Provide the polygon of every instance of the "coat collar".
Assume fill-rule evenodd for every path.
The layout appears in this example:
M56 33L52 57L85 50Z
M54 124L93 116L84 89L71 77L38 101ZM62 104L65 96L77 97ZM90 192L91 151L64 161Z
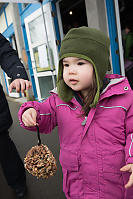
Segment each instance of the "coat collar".
M120 95L125 93L129 91L130 89L131 91L131 88L126 77L116 74L106 74L108 75L104 76L110 80L110 82L104 89L101 93L99 100L100 101L105 98L108 97L115 95ZM71 102L78 106L81 106L77 101L75 98L72 98ZM57 94L57 88L54 89L50 91L51 95L52 93Z
M109 78L110 80L110 82L102 92L100 96L100 97L99 101L103 99L104 98L109 97L115 95L120 95L125 93L129 91L130 89L131 91L131 88L126 77L120 75L114 74L109 74L105 76L107 77L105 78Z

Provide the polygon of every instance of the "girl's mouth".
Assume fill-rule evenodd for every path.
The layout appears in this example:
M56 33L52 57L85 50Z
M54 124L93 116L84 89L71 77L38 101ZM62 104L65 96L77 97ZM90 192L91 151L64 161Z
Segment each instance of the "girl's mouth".
M74 79L70 79L70 81L69 79L70 83L74 85L78 83L78 81Z

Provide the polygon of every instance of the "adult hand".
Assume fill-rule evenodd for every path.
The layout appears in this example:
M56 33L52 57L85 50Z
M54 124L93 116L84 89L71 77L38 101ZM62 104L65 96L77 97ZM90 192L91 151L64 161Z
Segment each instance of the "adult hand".
M20 92L20 90L23 94L25 92L23 91L30 89L32 85L30 81L22 79L15 79L9 86L9 92L12 92L13 87L15 90L16 88L16 92Z
M129 178L129 180L125 186L125 188L129 188L129 187L133 186L133 164L127 164L127 165L121 168L120 171L127 172L131 172L131 174Z
M36 122L37 114L36 110L34 108L30 108L26 110L22 115L22 122L23 122L25 126L32 127L30 126L35 126L38 124Z

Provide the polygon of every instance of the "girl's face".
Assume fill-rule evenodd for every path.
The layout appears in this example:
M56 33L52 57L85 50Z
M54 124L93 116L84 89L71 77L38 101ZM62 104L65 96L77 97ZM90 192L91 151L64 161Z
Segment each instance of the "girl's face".
M64 81L72 90L76 91L80 91L84 98L85 97L86 97L88 93L88 89L91 84L92 84L93 80L93 65L88 61L80 58L72 57L68 57L63 59L63 77Z

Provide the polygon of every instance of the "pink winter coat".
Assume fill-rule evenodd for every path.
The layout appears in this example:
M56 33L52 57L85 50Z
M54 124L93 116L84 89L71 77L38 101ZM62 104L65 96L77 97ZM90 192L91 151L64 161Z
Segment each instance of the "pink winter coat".
M126 78L118 75L106 75L111 81L103 91L100 96L99 102L96 107L91 109L85 123L85 118L79 117L81 113L81 106L74 97L69 103L63 102L58 96L58 95L54 93L43 103L37 102L27 102L22 105L19 111L19 118L21 126L26 129L34 131L36 127L25 127L21 119L23 112L30 107L34 107L37 112L37 121L39 124L40 132L45 133L50 133L55 126L58 126L58 131L60 143L60 154L59 158L63 173L63 190L67 198L68 199L133 199L133 188L129 189L130 193L128 196L124 187L129 177L129 173L124 173L120 172L120 168L129 163L133 163L133 92L130 87Z

